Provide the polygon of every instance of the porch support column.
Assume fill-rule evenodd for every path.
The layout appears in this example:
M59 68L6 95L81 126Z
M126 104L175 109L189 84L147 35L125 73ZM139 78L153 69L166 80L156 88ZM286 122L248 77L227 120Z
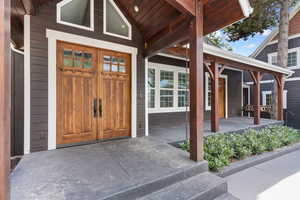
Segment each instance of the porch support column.
M285 120L283 118L283 101L284 85L285 83L283 75L277 75L276 77L277 87L277 91L278 95L277 96L278 100L277 109L278 114L277 116L277 120L281 121Z
M260 95L261 88L260 90L261 73L259 72L253 72L254 86L254 102L254 123L255 125L259 125L261 121L261 112L260 103L260 99L261 93Z
M212 98L211 115L211 128L212 132L218 132L219 130L219 91L219 70L217 65L215 62L211 62L211 69L213 76L212 78L211 76L212 83L211 81L212 93Z
M190 104L190 158L195 161L199 161L203 160L203 138L204 124L203 117L204 113L203 98L203 0L195 0L195 11L196 15L191 25L190 42Z
M10 8L11 8L9 0L0 0L0 200L10 200L9 184L10 162L10 105L11 93L10 89L11 81L10 52Z

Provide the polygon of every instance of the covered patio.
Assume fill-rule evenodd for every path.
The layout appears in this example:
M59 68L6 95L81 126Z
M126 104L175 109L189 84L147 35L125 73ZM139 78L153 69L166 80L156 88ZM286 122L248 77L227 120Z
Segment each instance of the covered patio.
M258 125L253 124L253 118L245 117L234 117L232 118L224 119L220 119L220 130L216 133L211 130L211 121L207 120L204 121L204 136L206 136L221 133L241 133L249 129L260 129L268 126L277 125L281 125L284 123L281 121L262 118L260 124ZM175 123L167 123L159 125L151 124L150 123L149 136L168 143L174 143L186 140L189 136L189 124L185 122L183 118L179 124L177 120Z

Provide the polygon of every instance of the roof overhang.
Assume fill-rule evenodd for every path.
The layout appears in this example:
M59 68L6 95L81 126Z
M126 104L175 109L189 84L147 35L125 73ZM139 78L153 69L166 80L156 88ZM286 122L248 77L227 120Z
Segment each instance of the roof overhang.
M265 71L267 71L284 74L284 75L289 76L293 74L295 72L294 71L284 68L277 66L264 62L251 58L237 54L230 52L229 51L206 44L204 46L204 53L215 56L221 58L226 59L243 64L250 66L254 69Z

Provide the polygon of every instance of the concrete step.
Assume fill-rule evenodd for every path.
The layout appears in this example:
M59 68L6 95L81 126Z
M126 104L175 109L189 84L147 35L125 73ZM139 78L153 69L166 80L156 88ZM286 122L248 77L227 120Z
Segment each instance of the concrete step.
M223 194L213 200L240 200L238 198L227 192L228 193Z
M131 187L127 189L103 198L100 199L104 200L132 200L140 198L145 196L146 195L156 192L162 189L190 178L196 176L200 174L207 173L208 171L208 165L206 161L204 161L196 164L191 167L186 168L180 171L175 172L163 177L159 177L158 179L154 180Z
M213 200L218 197L226 193L227 193L227 185L226 180L216 176L208 172L200 174L185 180L179 182L155 192L145 196L138 200Z

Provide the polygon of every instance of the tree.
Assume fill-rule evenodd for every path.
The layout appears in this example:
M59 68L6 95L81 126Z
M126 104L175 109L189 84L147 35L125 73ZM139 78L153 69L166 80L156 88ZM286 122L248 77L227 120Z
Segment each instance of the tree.
M213 32L215 33L212 33L207 36L206 37L209 44L225 49L229 51L232 51L233 50L231 46L226 42L224 41L223 37L222 37L218 34L216 33L218 32Z
M251 0L250 2L254 10L254 11L250 17L224 29L224 33L228 35L229 41L236 41L242 39L246 40L250 37L254 36L258 33L262 33L266 30L270 29L279 24L278 57L277 56L278 61L277 62L279 66L287 68L288 50L288 42L289 20L289 7L293 7L299 0ZM272 119L277 115L277 111L276 107L277 103L277 85L275 80L273 86L272 101L273 112Z

